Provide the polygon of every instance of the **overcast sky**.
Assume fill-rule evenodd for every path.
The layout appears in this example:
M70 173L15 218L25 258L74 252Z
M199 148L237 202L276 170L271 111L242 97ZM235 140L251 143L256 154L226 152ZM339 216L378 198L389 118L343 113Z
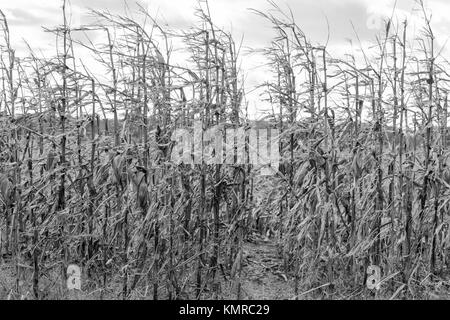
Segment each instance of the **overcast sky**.
M342 55L348 50L348 39L356 39L352 23L362 42L368 44L379 30L378 17L391 15L395 0L285 0L276 2L282 8L291 8L297 23L301 27L313 44L323 44L328 36L327 20L329 25L330 37L328 49L331 54ZM9 21L13 43L19 55L27 52L22 38L28 41L33 49L51 50L54 46L54 36L44 32L42 26L52 27L61 24L61 10L62 0L0 0L0 7L6 15ZM249 8L265 11L271 7L266 0L209 0L212 18L218 26L231 31L236 39L244 39L243 45L255 48L267 46L273 35L269 24L260 17L251 12ZM193 25L197 19L193 13L198 0L142 0L138 2L148 9L151 15L156 16L161 23L167 23L172 29L182 29ZM124 13L126 4L133 9L135 1L113 0L70 0L72 26L89 22L87 16L88 8L97 9L106 9L115 13ZM444 46L450 34L450 0L429 0L425 2L433 14L432 22L437 36L437 43ZM246 88L250 88L265 75L256 67L260 62L257 57L244 59L243 68L247 69ZM413 0L396 0L396 15L401 19L406 16L411 20L418 20L416 11L417 3ZM411 37L419 31L412 24ZM251 104L258 104L256 100Z

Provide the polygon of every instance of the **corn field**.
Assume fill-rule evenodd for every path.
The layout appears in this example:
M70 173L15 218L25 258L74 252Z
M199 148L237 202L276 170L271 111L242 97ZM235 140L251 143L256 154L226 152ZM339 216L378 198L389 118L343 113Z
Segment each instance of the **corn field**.
M67 289L67 266L74 264L82 268L81 287L76 296L83 299L251 299L248 270L256 259L249 250L256 246L270 246L276 264L260 270L275 274L285 293L280 299L431 299L448 295L449 287L450 156L448 126L449 64L433 33L432 18L421 1L417 2L422 23L418 40L409 38L409 21L388 20L368 51L361 48L352 55L333 56L325 44L315 45L296 23L294 14L270 1L273 11L248 11L271 25L276 35L267 47L244 50L239 40L215 24L207 2L199 1L195 15L199 23L179 32L161 23L141 6L135 17L113 14L106 10L90 10L97 23L72 27L68 19L68 4L62 0L61 25L43 28L55 38L54 56L45 56L29 47L28 56L19 58L11 43L8 16L0 10L0 280L0 299L73 299L74 292ZM257 164L174 163L170 157L176 143L171 136L176 129L193 127L194 122L200 122L204 130L217 126L248 129L255 126L278 129L280 162L271 175L261 175ZM242 61L256 52L266 58L267 77L259 83L260 99L271 111L260 121L249 118ZM370 289L366 285L371 265L382 270L377 289ZM95 40L79 40L82 33L88 39L91 33L101 34ZM172 57L182 51L182 64Z

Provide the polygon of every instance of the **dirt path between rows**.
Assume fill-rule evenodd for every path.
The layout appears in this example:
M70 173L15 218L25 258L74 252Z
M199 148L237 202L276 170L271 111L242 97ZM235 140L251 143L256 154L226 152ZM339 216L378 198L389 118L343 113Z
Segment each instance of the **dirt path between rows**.
M262 239L255 239L255 241L244 243L244 257L242 273L242 298L247 299L273 299L277 300L290 299L294 296L293 285L283 271L283 261L280 256L277 248L273 241L269 241Z

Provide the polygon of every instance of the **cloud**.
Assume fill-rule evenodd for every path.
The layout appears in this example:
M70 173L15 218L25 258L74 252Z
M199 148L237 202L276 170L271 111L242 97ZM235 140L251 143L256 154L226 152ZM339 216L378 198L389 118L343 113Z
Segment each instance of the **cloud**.
M328 51L335 57L342 57L353 50L348 41L350 40L354 43L353 53L357 53L359 45L356 39L355 30L364 48L375 40L376 35L383 32L384 24L377 20L391 15L394 3L397 4L394 17L399 23L408 17L409 24L408 37L412 40L417 36L423 25L423 20L418 9L417 1L405 0L328 0L275 0L283 11L289 13L289 7L295 18L296 22L313 44L324 44L329 36ZM55 36L42 30L42 26L51 27L62 24L61 0L36 1L32 0L1 0L3 9L9 21L12 41L19 55L26 55L28 50L22 39L26 39L34 49L40 49L49 54L55 55ZM209 0L209 6L214 23L225 30L230 31L239 46L242 37L244 37L243 47L259 48L268 47L275 34L270 22L254 13L250 8L266 12L273 12L273 8L268 1L254 0ZM140 5L163 26L176 31L185 30L196 24L199 20L195 13L195 9L200 3L196 0L139 0ZM74 26L87 24L93 20L88 9L106 10L114 14L128 15L143 22L143 16L138 14L138 6L134 0L68 0L68 7L67 11L70 24ZM450 33L450 3L446 0L430 0L425 3L433 14L432 25L435 32L438 47L444 45ZM251 55L242 55L242 67L246 75L246 88L250 89L266 80L268 74L263 65L264 59L256 53ZM249 94L250 106L258 104L258 92ZM94 40L103 37L102 32L90 32L89 37ZM84 35L75 32L72 37L83 41ZM179 45L175 40L174 45Z

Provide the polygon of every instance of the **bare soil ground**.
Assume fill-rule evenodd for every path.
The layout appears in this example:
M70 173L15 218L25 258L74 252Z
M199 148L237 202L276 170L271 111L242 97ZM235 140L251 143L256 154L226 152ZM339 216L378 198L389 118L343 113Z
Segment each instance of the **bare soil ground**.
M249 300L254 299L269 300L290 299L294 296L292 283L282 271L283 262L279 255L276 245L271 241L260 238L255 238L250 242L244 243L243 257L241 279L241 299ZM2 261L0 264L0 299L32 299L30 291L25 288L28 287L31 289L31 274L27 275L26 279L22 280L20 284L25 294L20 297L13 296L10 289L15 287L15 268L13 263ZM222 295L218 298L229 299L236 299L236 288L234 282L230 281L226 282L222 282ZM82 292L75 295L71 293L66 299L99 299L98 293L92 293ZM61 299L56 292L45 297L48 299ZM41 279L41 286L45 283L50 283L49 279ZM54 284L60 281L50 281ZM111 296L109 298L115 298Z
M291 282L283 272L283 261L280 256L277 248L273 240L268 240L258 237L249 242L244 243L243 258L243 264L241 276L241 299L252 300L252 299L261 300L281 300L292 299L294 295L293 286ZM229 283L224 286L224 294L223 298L228 299L236 299L236 287Z
M240 299L247 300L287 300L294 299L294 285L292 279L283 272L283 259L274 241L255 236L252 240L244 243L243 252ZM430 276L411 287L408 299L444 300L450 299L450 277L437 278ZM11 261L6 263L3 259L0 263L0 299L33 299L31 292L31 272L18 283L24 293L20 296L15 296L10 289L15 287L15 265ZM58 284L60 280L56 275L54 280L44 276L40 280L40 286L57 288L55 292L48 292L42 299L79 299L83 300L100 299L99 290L64 293ZM237 298L236 282L221 278L221 293L218 299L229 299L233 300ZM356 290L353 294L337 295L334 299L387 299L391 298L398 299L398 296L383 296L382 292L376 296L363 294L363 290ZM321 299L325 298L316 290L312 293L306 292L300 299ZM109 292L120 292L120 282L112 281ZM121 299L121 297L111 294L105 294L102 299ZM129 299L149 299L139 294L132 294Z
M283 261L280 259L276 245L271 242L258 239L253 243L246 243L244 247L244 252L246 253L243 271L243 291L247 294L249 299L290 299L294 296L293 287L288 278L282 271Z

